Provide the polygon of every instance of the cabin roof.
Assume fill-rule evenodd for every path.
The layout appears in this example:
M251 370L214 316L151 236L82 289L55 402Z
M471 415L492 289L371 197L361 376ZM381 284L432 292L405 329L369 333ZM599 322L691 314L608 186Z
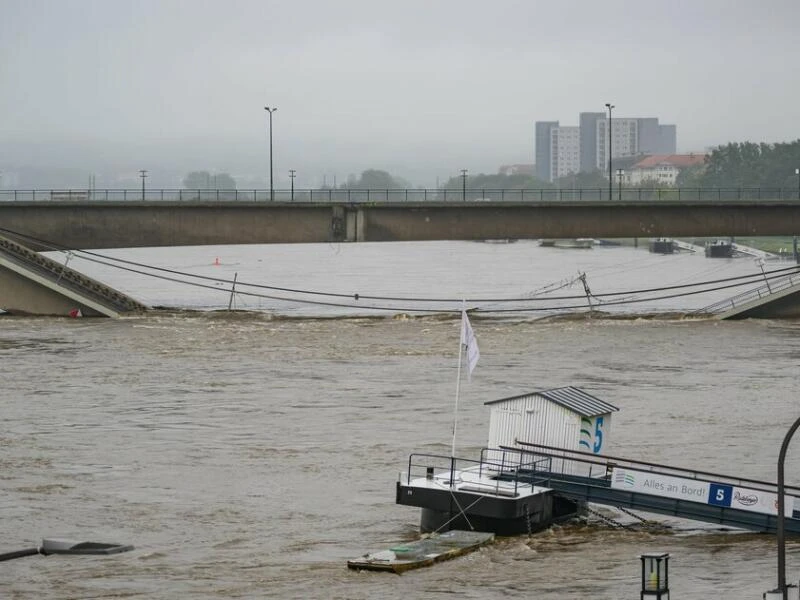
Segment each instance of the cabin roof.
M511 401L533 395L537 395L586 417L592 417L618 411L619 409L613 405L591 395L577 387L567 386L546 390L533 392L486 402L485 405L491 405Z

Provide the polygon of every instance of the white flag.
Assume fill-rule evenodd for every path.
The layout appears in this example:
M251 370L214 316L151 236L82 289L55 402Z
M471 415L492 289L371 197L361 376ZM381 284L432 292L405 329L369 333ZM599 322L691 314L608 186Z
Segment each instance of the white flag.
M466 312L462 310L461 343L466 346L467 363L470 375L477 364L480 354L476 338Z

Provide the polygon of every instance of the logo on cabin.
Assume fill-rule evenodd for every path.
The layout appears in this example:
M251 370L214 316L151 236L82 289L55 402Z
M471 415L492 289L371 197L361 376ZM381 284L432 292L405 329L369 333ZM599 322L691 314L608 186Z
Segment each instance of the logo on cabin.
M592 445L593 438L592 433L593 425L591 419L582 416L581 421L580 438L579 445L581 449L586 449L586 451L591 451L593 444Z
M635 486L635 476L628 472L619 469L615 471L614 478L614 484L618 486L622 486L626 487L631 488Z
M594 418L582 417L581 419L579 449L597 454L601 451L603 443L603 431L604 419L601 415Z

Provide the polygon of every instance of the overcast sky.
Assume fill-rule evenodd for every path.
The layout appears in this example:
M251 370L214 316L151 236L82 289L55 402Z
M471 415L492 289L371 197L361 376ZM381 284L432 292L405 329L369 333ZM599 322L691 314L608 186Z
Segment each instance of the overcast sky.
M430 187L466 168L472 173L495 173L501 164L534 162L534 122L557 119L564 125L577 125L579 111L603 111L605 102L616 104L615 117L654 116L677 127L679 151L696 151L728 141L789 141L800 137L800 3L796 0L544 1L402 0L0 0L0 165L41 164L95 169L128 168L210 169L265 178L269 162L266 105L279 107L273 118L275 179L287 182L288 169L297 169L299 185L311 185L377 167Z

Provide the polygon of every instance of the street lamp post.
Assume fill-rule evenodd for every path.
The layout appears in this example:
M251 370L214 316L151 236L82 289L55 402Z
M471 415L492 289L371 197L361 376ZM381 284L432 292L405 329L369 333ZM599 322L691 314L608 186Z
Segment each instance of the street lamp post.
M617 176L618 180L618 202L621 202L622 185L623 183L624 170L620 168L619 167L616 171Z
M800 200L800 168L796 168L795 171L796 174L798 179L798 200Z
M612 177L612 109L616 107L610 103L606 103L605 105L608 111L608 167L609 189L609 201L611 201L612 195L613 178Z
M780 449L778 463L778 484L777 491L778 495L777 518L778 582L777 589L767 593L772 597L787 600L787 589L785 571L785 522L784 471L784 463L789 443L796 430L800 427L800 418L798 418L791 427L785 436Z
M142 180L142 201L146 200L145 199L145 180L147 177L147 170L142 169L140 170L139 171L140 175L139 175Z
M291 201L293 201L294 197L294 181L296 174L296 170L292 169L289 170L290 175L291 185Z
M270 160L270 175L269 179L270 187L270 201L274 201L273 174L273 153L272 130L272 116L275 111L277 111L277 107L272 107L264 106L265 110L269 113L269 138Z
M467 169L462 169L461 171L462 183L462 201L465 201L466 195L466 187L467 173Z

